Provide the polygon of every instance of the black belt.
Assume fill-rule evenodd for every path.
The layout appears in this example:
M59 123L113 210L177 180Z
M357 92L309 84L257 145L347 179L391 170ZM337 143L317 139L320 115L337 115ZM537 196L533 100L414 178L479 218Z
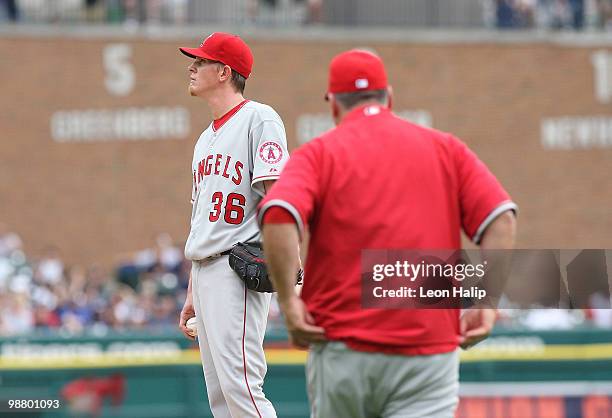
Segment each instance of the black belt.
M230 254L232 249L228 249L219 253L214 254L207 257L199 261L211 260L212 259L217 258L221 256L228 255ZM255 244L255 242L248 242L258 236L260 232L256 232L255 234L250 237L246 240L243 242L247 242L251 244Z
M200 262L211 261L215 259L225 255L229 255L231 251L231 249L230 249L222 252L213 254L201 259L195 260L196 261Z

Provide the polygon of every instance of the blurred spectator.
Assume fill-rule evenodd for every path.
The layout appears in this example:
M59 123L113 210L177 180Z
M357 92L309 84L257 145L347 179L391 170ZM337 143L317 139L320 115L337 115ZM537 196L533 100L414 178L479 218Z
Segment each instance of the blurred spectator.
M164 23L183 24L187 22L188 12L189 0L124 0L125 20L126 27L133 27L145 23L154 26Z
M177 301L173 296L167 295L162 297L159 303L155 307L150 318L149 319L148 324L157 327L165 327L167 328L176 326L176 321Z
M524 328L532 330L566 330L571 329L584 322L584 313L580 310L550 309L533 309L525 312L525 314L520 323Z
M54 23L68 21L72 22L81 20L85 6L84 0L20 0L17 2L20 7L20 16L22 21L35 22L43 22Z
M0 4L7 19L13 22L19 21L19 14L20 16L17 0L0 0Z
M572 18L572 27L576 30L582 30L584 26L585 7L584 0L569 0L569 4Z
M85 6L85 17L88 22L103 21L105 13L105 6L104 1L98 0L84 0Z
M513 0L496 0L496 15L497 27L501 29L507 29L516 27L515 12L514 4Z
M54 284L58 284L63 279L64 269L63 263L59 257L58 249L54 248L49 248L45 256L39 261L37 273L42 281L43 283Z
M152 24L157 24L161 23L161 0L125 0L126 14L126 20L141 23L146 22Z
M586 5L586 0L539 0L538 5L539 13L538 26L545 28L556 29L567 29L572 28L575 30L583 30L585 25Z
M137 297L134 291L130 288L126 287L122 287L117 292L112 295L111 304L112 317L111 318L111 325L115 328L123 328L132 325L138 325L142 324L145 313L139 308L137 301Z
M534 27L535 15L537 0L514 0L516 26L522 28L530 28Z
M560 29L573 28L576 30L583 30L585 22L585 0L496 0L496 7L497 27L502 29L515 28L532 28L536 27L548 29Z
M15 251L21 250L22 246L22 242L19 236L15 232L10 232L5 224L0 223L0 257L4 257L8 256Z
M170 271L176 271L178 270L183 259L183 251L176 246L174 244L170 235L166 233L162 233L156 238L157 250L157 258L165 270Z
M603 328L612 328L612 309L609 308L611 302L609 294L599 293L594 293L590 299L589 304L591 308L588 312L588 317L595 326Z
M306 8L302 23L307 24L317 24L322 22L323 0L247 0L247 13L251 21L257 21L261 20L266 21L271 19L261 18L260 12L263 10L273 15L279 12L286 15L290 15L302 8Z
M608 329L612 328L612 309L593 309L590 313L590 318L593 324L597 327L604 328L608 328Z
M322 23L323 0L301 0L307 2L307 6L308 12L305 22L307 24L317 24Z
M188 18L188 14L189 0L166 0L164 3L164 9L167 16L169 22L176 24L182 24L187 23Z
M2 296L0 307L0 334L12 336L11 335L27 334L33 330L35 322L33 314L26 293L10 293Z
M570 6L567 0L539 0L539 11L540 17L538 21L540 27L559 30L568 27L570 24L571 15Z
M597 26L602 29L606 29L608 30L612 29L612 0L596 0L597 18Z
M41 305L35 307L33 311L34 319L34 324L36 328L50 329L59 328L61 325L61 320L59 316L55 311Z
M480 4L482 8L482 15L484 26L489 29L497 26L497 0L480 0Z

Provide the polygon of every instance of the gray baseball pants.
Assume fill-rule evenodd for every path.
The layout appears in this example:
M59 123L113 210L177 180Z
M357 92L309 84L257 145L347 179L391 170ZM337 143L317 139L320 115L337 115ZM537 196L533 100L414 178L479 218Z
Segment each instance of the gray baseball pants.
M311 347L307 363L307 374L308 390L311 408L311 418L453 418L458 402L458 370L459 364L457 351L442 354L421 356L410 356L360 352L352 350L340 342L321 343Z

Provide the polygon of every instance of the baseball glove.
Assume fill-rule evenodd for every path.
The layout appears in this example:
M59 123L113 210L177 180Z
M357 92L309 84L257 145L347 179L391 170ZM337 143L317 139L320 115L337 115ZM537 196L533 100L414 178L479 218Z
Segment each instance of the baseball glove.
M261 243L257 242L253 242L245 243L239 242L230 250L229 257L229 265L245 283L247 288L258 292L270 293L275 291L268 275ZM297 284L301 284L303 277L303 272L301 268L298 273Z

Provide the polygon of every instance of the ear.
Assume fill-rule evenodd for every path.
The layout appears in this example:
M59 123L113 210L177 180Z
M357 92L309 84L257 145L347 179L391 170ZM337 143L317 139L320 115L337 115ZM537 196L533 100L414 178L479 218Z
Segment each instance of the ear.
M231 79L232 74L232 70L228 65L224 65L222 68L222 70L219 76L220 77L220 81L225 81L229 79Z
M341 111L340 107L333 94L329 93L328 98L332 113L332 116L336 124L338 124Z
M391 85L390 84L387 88L388 96L388 101L387 105L388 109L392 110L393 94L393 89Z

